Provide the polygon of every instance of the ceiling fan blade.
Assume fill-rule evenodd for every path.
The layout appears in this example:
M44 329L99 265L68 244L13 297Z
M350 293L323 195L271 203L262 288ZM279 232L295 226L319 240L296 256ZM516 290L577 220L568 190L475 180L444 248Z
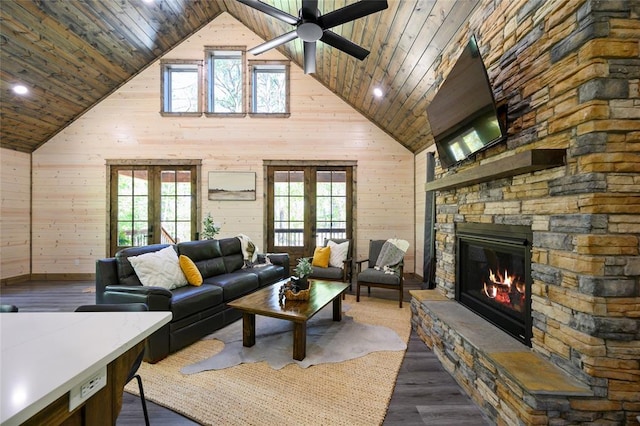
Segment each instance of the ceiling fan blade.
M354 20L361 18L388 8L388 4L386 0L362 0L331 12L321 16L320 23L323 29L328 29L345 23Z
M304 42L304 74L316 73L316 42Z
M350 55L360 60L364 60L370 52L358 45L339 35L332 31L324 31L323 35L320 40L321 41Z
M282 21L293 25L297 25L298 18L293 16L274 7L258 0L235 0L248 6Z
M318 0L303 0L301 9L302 13L302 17L305 19L316 19L318 12Z
M291 31L266 42L253 48L247 52L254 55L258 55L266 51L279 46L293 40L298 37L296 30Z

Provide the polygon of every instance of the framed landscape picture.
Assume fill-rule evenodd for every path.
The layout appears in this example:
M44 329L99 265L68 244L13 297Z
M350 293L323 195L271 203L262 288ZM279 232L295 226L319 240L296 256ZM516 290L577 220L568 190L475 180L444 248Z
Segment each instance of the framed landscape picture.
M209 172L208 177L208 199L215 201L252 201L256 199L256 172Z

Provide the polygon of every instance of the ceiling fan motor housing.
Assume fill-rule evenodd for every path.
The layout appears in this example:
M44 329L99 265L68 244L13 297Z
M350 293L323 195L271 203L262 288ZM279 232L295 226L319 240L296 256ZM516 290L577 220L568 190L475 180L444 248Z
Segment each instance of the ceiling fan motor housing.
M314 42L320 39L323 34L323 29L315 21L307 20L302 19L302 22L297 26L296 32L299 38L306 42Z

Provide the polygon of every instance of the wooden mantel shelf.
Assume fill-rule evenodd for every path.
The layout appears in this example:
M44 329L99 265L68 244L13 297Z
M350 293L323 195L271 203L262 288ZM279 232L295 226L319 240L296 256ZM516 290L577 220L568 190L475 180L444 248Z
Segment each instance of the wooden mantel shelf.
M505 158L481 165L471 169L463 171L459 173L447 176L425 184L425 191L431 191L438 190L442 191L459 188L498 179L560 166L565 164L565 149L533 149Z

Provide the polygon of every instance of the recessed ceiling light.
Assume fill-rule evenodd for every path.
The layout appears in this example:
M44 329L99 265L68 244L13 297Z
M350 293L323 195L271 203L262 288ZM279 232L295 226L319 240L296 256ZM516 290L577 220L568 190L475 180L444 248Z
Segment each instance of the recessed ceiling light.
M377 87L373 89L373 92L374 96L379 98L383 96L383 90Z
M15 85L13 88L14 93L21 95L27 94L28 93L28 89L26 86L22 85Z

